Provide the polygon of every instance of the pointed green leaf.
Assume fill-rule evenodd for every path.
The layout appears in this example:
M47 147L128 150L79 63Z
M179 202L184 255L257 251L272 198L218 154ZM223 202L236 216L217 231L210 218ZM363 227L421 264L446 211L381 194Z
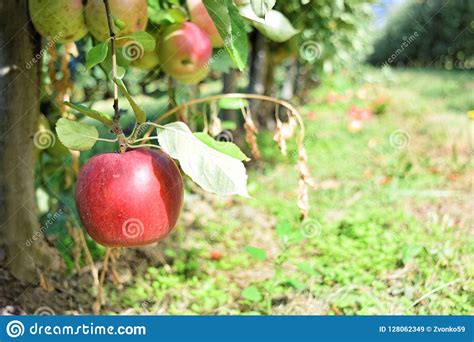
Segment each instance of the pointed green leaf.
M178 160L183 171L195 182L207 191L221 195L232 195L237 194L245 197L249 197L246 187L247 183L247 176L245 168L241 161L211 148L197 138L191 131L187 125L181 122L176 122L157 128L159 143L163 150L173 158Z
M304 289L306 287L303 283L296 279L288 279L284 282L290 286L294 287L295 289L300 290Z
M181 23L186 21L187 19L187 14L185 10L181 7L177 7L169 9L168 8L168 13L171 18L172 18L174 23Z
M193 133L199 140L203 142L208 146L218 151L228 155L241 161L249 161L250 159L242 152L238 146L231 142L218 141L209 135L205 133L201 132Z
M247 252L253 257L258 260L260 260L262 261L266 259L266 253L263 249L251 246L246 246L245 249L246 253Z
M126 37L137 43L144 51L152 51L155 49L156 45L156 41L154 37L150 34L144 31L139 31L131 34Z
M314 270L312 266L307 263L301 263L296 266L302 271L307 274L311 276L316 276L317 274L315 270Z
M87 52L86 59L86 67L89 69L98 64L103 62L106 59L108 51L108 46L106 42L97 45L92 48Z
M122 49L117 49L116 51L117 65L117 78L121 79L125 76L126 70L130 64L132 62L124 56L123 53ZM100 65L109 78L110 79L112 79L112 55L110 49L109 50L106 58Z
M104 113L95 110L80 104L74 104L66 101L64 104L74 109L82 114L92 118L99 121L103 123L109 127L113 124L112 118L108 115Z
M114 25L120 30L124 29L126 27L126 23L122 20L117 18L114 18Z
M262 294L260 292L256 287L252 286L245 288L242 292L242 297L253 302L258 302L262 300L263 298Z
M122 80L118 79L113 80L118 86L123 95L126 97L133 110L134 111L137 123L140 124L146 122L146 115L145 113L135 101L129 93L125 85Z
M224 130L228 130L232 131L237 129L237 124L233 121L226 120L221 122L221 128Z
M93 126L82 123L61 118L56 124L56 130L59 140L68 148L72 150L84 151L88 150L92 148L96 142L99 136L97 129Z
M247 35L245 28L245 23L242 18L237 7L233 4L232 0L202 0L219 33L225 43L225 47L236 66L242 71L245 67L247 62L249 47Z

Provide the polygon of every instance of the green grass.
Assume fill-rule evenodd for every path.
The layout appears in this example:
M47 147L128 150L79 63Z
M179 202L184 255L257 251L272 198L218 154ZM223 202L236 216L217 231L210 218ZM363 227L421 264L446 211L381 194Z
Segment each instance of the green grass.
M472 237L473 215L471 186L472 164L470 159L468 110L474 109L472 94L474 78L472 73L414 70L381 71L365 68L356 75L344 74L325 80L302 109L302 113L315 112L306 120L307 132L305 144L313 177L320 188L310 192L310 224L318 229L310 237L303 235L305 225L298 222L297 195L297 174L294 167L296 147L290 144L289 157L281 157L269 132L258 137L264 161L263 169L251 169L249 188L254 200L228 200L189 194L181 225L169 240L159 245L169 264L169 268L142 262L121 290L112 285L107 286L109 311L130 306L138 312L163 312L171 314L430 314L472 314L474 302L472 277L474 245ZM366 123L362 132L348 132L346 111L352 105L367 106L380 94L389 99L387 112ZM357 93L360 89L366 89L366 97L348 96L345 100L330 104L325 99L330 90L339 94ZM394 147L389 138L400 129L409 137L409 142L401 148ZM249 245L264 249L266 256L264 261L254 257L244 248ZM216 250L223 254L219 261L211 260L209 253Z

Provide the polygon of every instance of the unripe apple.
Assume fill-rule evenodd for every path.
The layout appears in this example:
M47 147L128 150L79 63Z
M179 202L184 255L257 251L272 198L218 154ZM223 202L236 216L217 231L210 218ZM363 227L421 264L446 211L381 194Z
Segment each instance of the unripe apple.
M146 70L152 70L156 68L159 64L159 57L157 52L156 50L154 51L146 51L144 52L142 57L136 60L132 63L135 67Z
M84 17L84 8L82 0L29 0L29 11L31 19L35 28L42 36L49 37L55 41L61 43L66 43L76 41L80 39L86 35L88 31Z
M208 63L212 55L212 47L211 42L206 33L193 23L189 22L171 25L164 31L159 43L158 49L160 62L164 71L176 79L184 83L193 84L197 83L206 77L209 71Z
M133 61L132 63L135 67L146 70L152 70L156 68L159 64L160 63L159 56L159 34L155 33L150 33L154 38L155 36L156 45L155 49L152 51L144 51L141 57L139 55L139 58L134 60Z
M141 246L163 240L176 225L183 203L183 182L178 168L172 159L164 152L145 149L140 149L119 153L109 153L96 155L83 166L79 174L76 186L76 204L78 213L82 223L91 237L100 244L111 247L128 247Z
M124 27L119 29L114 23L114 32L117 37L123 37L134 32L145 30L148 20L147 0L109 0L110 8L112 15L115 20L123 21ZM88 0L85 11L86 23L90 32L97 40L102 42L108 39L110 36L105 7L103 0ZM124 39L122 40L117 40L117 46L122 46L128 41Z
M189 10L191 22L195 24L207 33L212 43L213 47L219 48L223 46L224 42L219 33L214 23L202 1L203 0L187 0L187 6Z

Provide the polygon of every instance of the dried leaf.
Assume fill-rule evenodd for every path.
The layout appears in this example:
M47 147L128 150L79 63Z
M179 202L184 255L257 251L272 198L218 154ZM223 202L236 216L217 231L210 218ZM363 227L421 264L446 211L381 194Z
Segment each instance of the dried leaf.
M39 287L43 289L50 293L51 292L54 290L54 287L51 282L50 283L42 272L40 272L39 277Z
M62 74L62 78L54 83L53 86L55 93L55 100L59 107L62 114L66 113L66 107L64 104L64 102L69 100L73 89L74 84L71 79L70 71L69 67L71 55L65 52L61 57L60 64L60 70Z
M211 111L210 122L209 131L211 136L217 136L221 131L222 133L222 126L221 121L218 117L218 111L217 102L216 104L215 102L211 104Z
M117 261L120 256L120 249L116 248L112 250L111 255L111 271L112 279L115 285L119 285L122 284L123 281L121 279L117 270Z
M251 116L250 109L246 108L242 108L242 113L245 121L244 125L245 133L245 139L249 146L250 146L252 155L255 160L261 160L261 155L258 146L256 136L258 130Z
M78 229L74 229L69 221L67 221L66 224L67 229L69 234L74 242L74 244L72 250L72 254L74 262L74 267L76 271L76 272L80 272L81 268L81 240L78 234L81 231Z
M304 146L299 146L298 153L298 158L297 169L299 173L298 201L297 205L299 207L302 220L308 217L309 210L308 187L314 187L315 183L310 174L308 167L308 159L306 151Z
M298 193L298 198L297 203L298 207L300 210L300 219L303 220L307 218L308 217L309 209L308 191L308 187L306 183L303 179L300 178L299 182Z
M276 132L273 138L278 144L281 152L283 155L287 155L287 141L294 136L295 130L297 126L297 122L294 117L290 116L287 123L283 123L277 116L276 119L277 126L276 128Z
M79 54L76 44L74 42L70 42L65 44L65 49L66 53L71 55L76 58L80 55Z

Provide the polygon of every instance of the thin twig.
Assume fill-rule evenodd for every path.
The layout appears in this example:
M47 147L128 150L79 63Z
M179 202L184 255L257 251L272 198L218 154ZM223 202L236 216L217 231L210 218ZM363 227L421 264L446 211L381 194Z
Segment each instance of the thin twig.
M93 258L87 245L87 243L83 232L82 229L78 229L80 233L79 232L79 236L83 251L85 259L90 269L91 274L93 279L93 283L96 288L98 288L99 284L99 280L98 271L95 265Z
M102 306L104 302L103 287L105 279L106 274L108 270L109 259L110 259L112 248L106 248L106 252L103 263L98 286L97 291L97 295L95 303L93 305L93 310L94 314L99 314L100 312L101 306Z
M124 134L120 124L120 117L121 115L119 107L119 100L118 96L119 92L118 85L113 81L114 102L113 106L114 110L114 114L113 121L112 130L118 137L120 152L124 153L126 149L126 142ZM113 23L113 18L108 0L103 0L106 9L107 19L110 37L110 43L112 58L112 78L114 81L117 77L117 68L116 45L116 36L114 32Z
M112 279L115 285L118 285L122 283L122 282L118 273L117 268L117 261L120 256L120 251L117 247L115 250L114 248L111 254L111 271Z
M461 279L459 278L444 284L430 291L415 301L410 305L410 307L414 307L415 306L419 303L433 294L439 291L456 283L460 281Z

